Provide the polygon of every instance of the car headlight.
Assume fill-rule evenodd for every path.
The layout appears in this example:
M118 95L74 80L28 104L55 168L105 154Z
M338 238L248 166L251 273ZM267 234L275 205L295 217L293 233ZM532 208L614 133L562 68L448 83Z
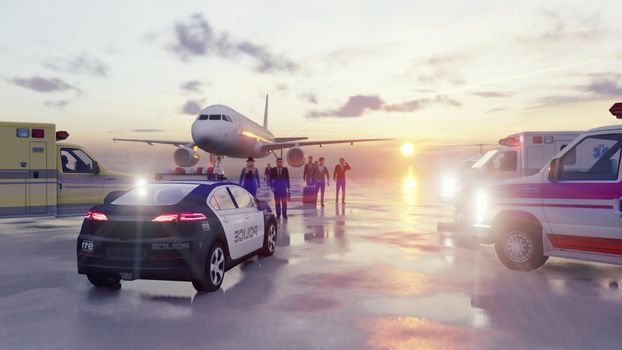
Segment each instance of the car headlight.
M474 213L475 217L474 218L476 223L483 223L485 219L488 208L488 193L483 190L478 190L475 195L475 208Z
M456 177L451 175L443 175L441 181L441 195L445 197L453 197L457 195L458 183L458 181Z

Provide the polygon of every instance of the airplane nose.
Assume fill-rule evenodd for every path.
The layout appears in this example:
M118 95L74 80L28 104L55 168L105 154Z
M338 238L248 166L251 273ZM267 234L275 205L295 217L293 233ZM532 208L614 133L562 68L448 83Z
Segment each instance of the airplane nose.
M195 144L205 151L212 150L217 150L227 146L231 142L232 142L237 131L235 126L230 125L230 123L224 123L216 121L202 120L198 120L193 123L191 129L192 137Z

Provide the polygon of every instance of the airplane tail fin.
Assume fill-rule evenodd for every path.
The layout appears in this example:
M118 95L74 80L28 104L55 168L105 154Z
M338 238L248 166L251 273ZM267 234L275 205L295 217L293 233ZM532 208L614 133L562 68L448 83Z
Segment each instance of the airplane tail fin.
M264 118L263 127L266 129L268 129L268 110L269 98L267 93L266 96L265 105Z

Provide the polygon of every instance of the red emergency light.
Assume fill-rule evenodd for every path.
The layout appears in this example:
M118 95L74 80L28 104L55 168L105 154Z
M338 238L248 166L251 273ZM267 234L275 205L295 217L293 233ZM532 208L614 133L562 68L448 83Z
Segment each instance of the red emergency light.
M31 137L34 138L44 138L45 136L45 134L44 129L32 129L31 132Z
M616 102L618 103L614 103L614 104L609 110L612 115L616 116L617 119L622 119L622 102Z
M69 137L69 133L66 131L57 131L56 134L56 139L57 141L61 141L67 139Z
M499 144L504 145L502 146L516 147L521 145L521 139L517 137L513 136L510 136L499 140Z

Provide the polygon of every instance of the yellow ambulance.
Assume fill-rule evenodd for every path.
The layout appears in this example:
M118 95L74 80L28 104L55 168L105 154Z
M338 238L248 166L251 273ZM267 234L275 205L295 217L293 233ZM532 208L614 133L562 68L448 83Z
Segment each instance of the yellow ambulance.
M86 212L94 204L101 203L106 195L113 191L129 189L134 183L135 179L133 175L108 170L79 145L61 142L69 136L65 131L56 131L55 125L46 123L0 122L0 217L67 215Z

